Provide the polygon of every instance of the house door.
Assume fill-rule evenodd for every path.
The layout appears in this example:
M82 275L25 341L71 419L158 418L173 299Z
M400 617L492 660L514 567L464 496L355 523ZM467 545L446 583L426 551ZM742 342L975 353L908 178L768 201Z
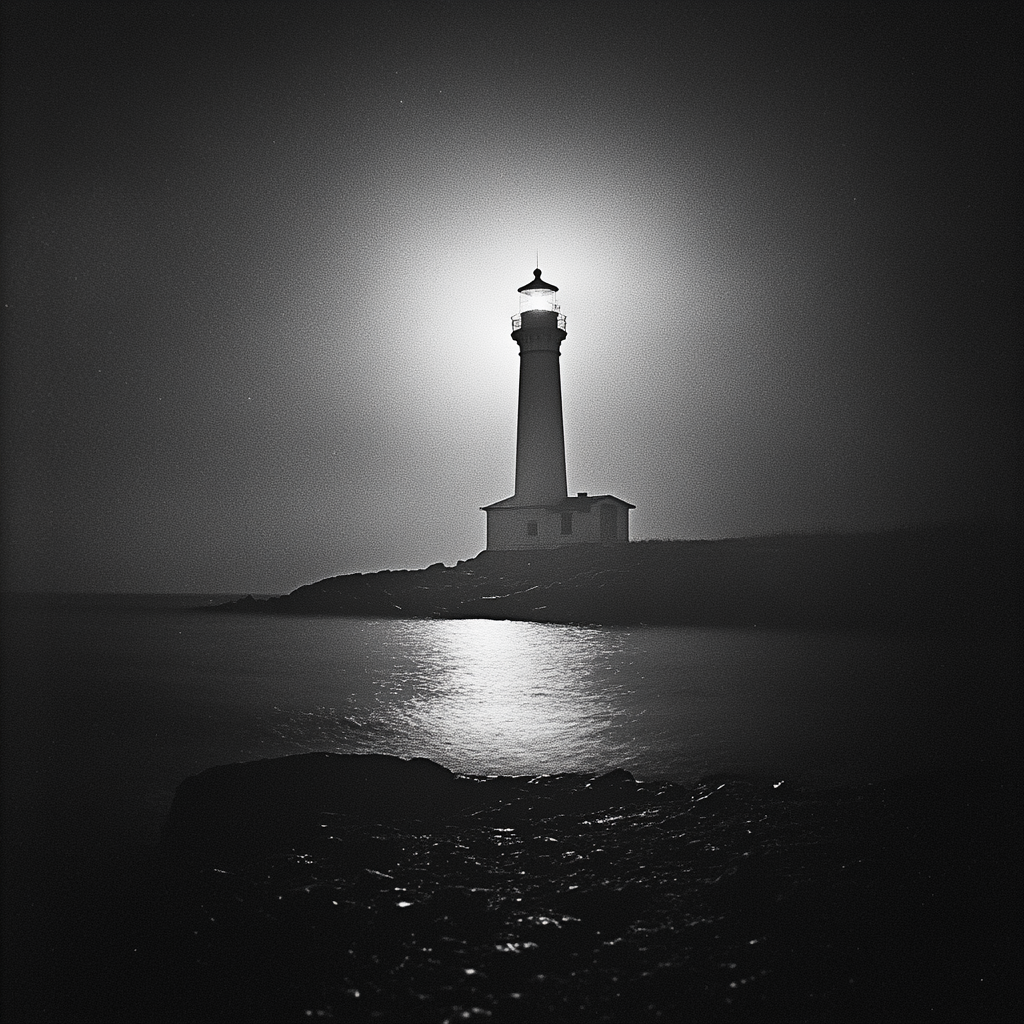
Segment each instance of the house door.
M614 506L608 505L602 505L600 512L600 538L602 542L613 542L617 540L617 510Z

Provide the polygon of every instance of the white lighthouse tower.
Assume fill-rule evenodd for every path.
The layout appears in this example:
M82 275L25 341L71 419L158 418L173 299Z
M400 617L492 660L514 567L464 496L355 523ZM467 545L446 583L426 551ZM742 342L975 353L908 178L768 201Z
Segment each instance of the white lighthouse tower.
M520 312L513 320L512 338L520 345L520 368L515 483L515 495L485 507L488 550L525 550L560 547L567 544L624 542L628 540L628 514L635 506L610 495L590 496L586 491L568 498L559 366L561 342L567 337L565 318L554 298L558 288L542 280L540 268L534 271L534 280L520 288Z
M554 300L558 288L543 281L537 268L532 282L520 288L520 316L514 319L512 338L518 342L521 358L519 388L515 487L515 500L521 504L555 504L567 498L567 488L559 362L561 341L566 338L565 320Z

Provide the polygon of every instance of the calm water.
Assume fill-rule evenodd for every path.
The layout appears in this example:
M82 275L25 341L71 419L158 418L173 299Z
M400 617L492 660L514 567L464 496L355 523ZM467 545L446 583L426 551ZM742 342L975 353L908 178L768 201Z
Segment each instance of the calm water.
M676 628L592 628L479 620L445 621L260 617L183 612L167 598L15 605L6 621L5 798L25 844L61 842L99 846L128 838L152 840L181 778L218 763L321 749L427 756L458 771L482 774L527 774L626 767L638 777L690 781L710 773L725 772L819 784L861 782L989 755L1008 760L1015 756L1019 696L1012 687L1010 650L991 640Z

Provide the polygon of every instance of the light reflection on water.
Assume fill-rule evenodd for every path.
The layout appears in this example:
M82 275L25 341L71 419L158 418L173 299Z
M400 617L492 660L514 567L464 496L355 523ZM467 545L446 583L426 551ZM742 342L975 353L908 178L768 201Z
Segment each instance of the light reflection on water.
M321 719L332 715L364 723L363 732L336 731L337 749L365 749L434 759L456 770L485 775L627 768L640 777L690 782L709 773L728 772L822 784L856 782L915 771L951 758L974 756L984 746L1008 748L1007 729L1000 734L999 687L991 685L1000 660L987 643L935 637L889 637L859 634L713 629L584 627L487 620L301 620L308 652L318 651L331 671L318 687ZM308 700L308 679L294 697Z
M518 774L600 768L615 760L615 743L607 733L616 716L612 665L622 646L622 634L607 630L490 620L453 620L412 625L414 647L429 654L416 666L416 694L398 710L406 729L422 737L443 760L466 770L493 773L498 762L503 772Z

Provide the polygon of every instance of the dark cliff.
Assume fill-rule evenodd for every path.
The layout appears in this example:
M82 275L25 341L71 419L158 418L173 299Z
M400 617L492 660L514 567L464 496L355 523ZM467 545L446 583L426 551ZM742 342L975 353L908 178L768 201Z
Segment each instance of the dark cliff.
M789 535L715 541L647 541L609 547L583 545L539 552L484 552L455 566L343 575L305 586L287 595L262 601L247 598L226 608L267 613L506 619L563 623L656 624L762 627L853 627L876 628L959 627L1005 631L1018 621L1019 559L1008 529L987 524L925 527L870 534Z

